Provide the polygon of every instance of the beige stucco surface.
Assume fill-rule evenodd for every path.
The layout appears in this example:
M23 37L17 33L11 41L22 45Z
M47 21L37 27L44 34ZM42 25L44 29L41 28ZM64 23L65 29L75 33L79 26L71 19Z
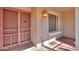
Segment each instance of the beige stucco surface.
M75 38L75 11L73 9L72 11L65 12L62 14L62 18L63 28L62 26L64 36L71 38Z
M75 17L76 23L75 21L76 25L75 24L76 31L75 29L76 33L75 32L76 36L75 34L76 38L76 43L75 41L76 46L76 50L79 51L79 7L76 7L75 10Z
M35 45L43 41L50 39L49 33L48 29L49 31L48 22L48 16L47 18L43 18L42 15L42 11L46 9L48 12L53 12L59 14L61 13L59 12L58 11L47 8L34 8L32 9L31 22L31 35L32 43L33 41ZM59 26L61 27L60 24ZM60 30L60 29L59 28L59 30Z

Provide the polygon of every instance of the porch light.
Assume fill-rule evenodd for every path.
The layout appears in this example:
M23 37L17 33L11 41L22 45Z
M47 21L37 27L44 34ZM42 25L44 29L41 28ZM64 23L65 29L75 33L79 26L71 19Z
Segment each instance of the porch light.
M42 13L43 18L47 18L48 14L48 13L45 9Z

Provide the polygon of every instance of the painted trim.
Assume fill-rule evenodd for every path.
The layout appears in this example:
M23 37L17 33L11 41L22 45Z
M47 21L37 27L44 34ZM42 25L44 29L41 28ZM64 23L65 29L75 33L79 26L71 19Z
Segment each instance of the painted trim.
M59 16L61 14L54 12L48 11L48 13Z
M20 11L18 11L18 43L20 43L20 19L21 15Z

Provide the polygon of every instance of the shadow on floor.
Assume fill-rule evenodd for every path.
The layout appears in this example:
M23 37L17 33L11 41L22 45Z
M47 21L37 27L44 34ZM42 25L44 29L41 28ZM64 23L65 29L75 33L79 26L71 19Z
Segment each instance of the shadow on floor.
M33 46L33 44L31 43L26 44L28 43L25 44L16 46L11 48L5 49L0 49L0 51L21 51L29 48Z

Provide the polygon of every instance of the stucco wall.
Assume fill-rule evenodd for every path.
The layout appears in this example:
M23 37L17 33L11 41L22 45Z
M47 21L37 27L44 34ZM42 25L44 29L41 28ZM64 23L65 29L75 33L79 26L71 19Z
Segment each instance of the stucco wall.
M76 26L75 24L76 31L75 29L76 33L76 44L75 42L76 46L76 50L78 50L79 52L79 7L76 7L75 10L75 22Z
M50 38L49 33L48 29L49 31L48 22L49 24L48 20L48 16L47 18L42 18L42 14L43 10L47 10L49 12L55 13L59 15L60 15L60 19L61 17L61 13L55 10L53 10L50 8L34 8L32 9L31 22L31 39L34 44L35 45L43 41L51 39ZM62 24L61 26L62 22L63 21L60 21L59 26L60 26L59 31L62 31Z
M35 45L41 42L43 42L41 41L48 38L48 27L47 22L48 24L47 19L45 19L43 20L42 16L42 12L41 8L34 8L32 9L31 20L31 39L34 44ZM45 25L45 23L46 23L46 24Z
M75 11L73 10L71 11L65 12L62 14L62 18L63 28L62 28L64 36L71 38L73 38L74 40L75 36Z

